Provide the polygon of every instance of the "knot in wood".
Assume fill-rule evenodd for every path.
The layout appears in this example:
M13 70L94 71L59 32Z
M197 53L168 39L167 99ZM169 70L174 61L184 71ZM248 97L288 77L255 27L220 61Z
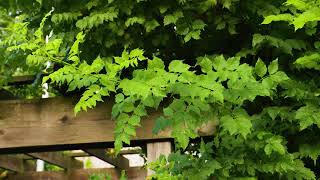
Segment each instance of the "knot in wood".
M70 118L66 115L63 116L63 117L58 120L62 122L62 123L66 123L69 119Z

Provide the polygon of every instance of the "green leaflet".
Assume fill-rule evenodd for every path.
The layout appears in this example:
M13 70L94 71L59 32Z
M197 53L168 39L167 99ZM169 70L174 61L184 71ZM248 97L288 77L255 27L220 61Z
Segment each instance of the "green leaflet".
M257 63L256 61L255 70L256 74L260 77L263 77L267 72L267 68L263 61L260 59L258 59Z
M131 26L136 23L139 24L143 24L145 21L145 19L141 17L132 17L128 19L127 19L125 23L125 24L127 27Z
M287 0L285 3L285 5L292 5L298 9L299 10L305 10L309 8L310 6L311 5L301 0Z
M299 155L302 157L310 157L314 162L315 165L316 163L316 162L320 154L319 148L319 144L312 144L314 145L307 144L303 144L299 146Z
M86 36L82 33L84 32L79 32L81 33L78 33L76 37L76 41L73 44L70 51L69 58L71 60L76 63L79 63L79 57L78 59L79 53L79 44L84 42L84 37Z
M314 53L310 55L306 55L297 59L295 62L295 64L299 67L307 68L312 69L320 70L320 54L318 53Z
M112 7L110 7L101 12L94 12L92 13L88 16L84 17L84 18L77 21L76 24L77 27L82 30L85 29L90 29L94 27L96 27L104 23L104 22L113 21L118 15L118 11L116 8Z
M296 30L304 27L304 26L307 22L314 21L318 21L320 20L319 16L320 14L319 12L320 8L318 7L314 7L316 8L311 8L304 12L294 19L293 20L292 24L294 25Z
M295 7L291 9L292 14L284 13L285 14L270 15L266 17L262 23L263 24L269 24L274 21L286 21L293 25L295 29L296 30L300 29L306 26L307 23L320 21L319 15L320 15L319 9L320 11L319 3L315 2L311 2L307 3L303 1L299 0L288 0L283 4L290 7ZM294 9L294 8L300 10L297 14Z
M72 12L65 12L67 13L53 14L53 15L51 19L51 21L57 24L59 23L66 22L64 21L70 22L78 19L78 17L82 15L81 14L80 12L76 12L70 13Z
M118 87L122 89L124 89L124 94L127 95L138 95L139 97L143 97L145 98L150 94L151 88L143 82L135 81L126 79L122 81L121 81Z
M293 50L297 50L306 49L306 45L305 42L302 41L297 39L286 39L286 40L278 38L273 36L257 34L255 34L253 35L252 44L253 48L258 49L260 48L262 44L266 43L270 46L272 47L279 48L284 52L291 55Z
M266 17L265 18L263 22L261 23L264 24L270 24L271 22L278 21L289 21L289 22L293 20L294 17L290 14L280 14L278 15L270 15Z
M278 66L279 68L278 63L278 59L277 59L273 61L269 64L268 69L269 74L273 74L277 72L278 70Z
M190 67L189 65L183 63L183 62L179 60L175 60L171 62L169 66L169 71L174 72L178 72L182 73L183 72L187 72Z
M167 14L164 18L164 25L168 25L172 23L175 24L176 24L176 23L178 19L183 17L183 13L181 11L177 11L172 14L168 15Z
M98 86L97 85L93 85L89 87L82 96L82 97L75 107L74 111L75 113L76 114L82 110L88 111L87 110L87 108L92 108L96 106L98 101L103 101L102 99L102 95L108 95L108 91L106 89L102 89Z
M271 155L272 152L277 152L282 155L284 155L286 152L285 148L282 143L283 140L280 138L273 137L267 140L267 144L264 148L264 150L266 154L267 155Z
M151 20L146 22L145 24L146 32L150 32L154 30L156 27L160 26L160 25L157 20L153 19Z
M54 8L52 8L51 11L50 11L45 15L41 21L39 28L35 31L34 36L39 40L43 38L43 29L46 21L49 16L51 16L52 12L53 14Z
M221 118L220 122L223 129L232 135L236 135L239 134L246 138L246 137L251 131L252 125L248 115L242 110L243 111L237 111L232 115L228 115L221 117Z
M314 124L318 125L320 128L320 124L319 117L320 117L319 106L318 106L314 104L307 104L307 105L302 107L297 110L295 117L296 120L298 120L298 122L300 125L300 130L302 130Z

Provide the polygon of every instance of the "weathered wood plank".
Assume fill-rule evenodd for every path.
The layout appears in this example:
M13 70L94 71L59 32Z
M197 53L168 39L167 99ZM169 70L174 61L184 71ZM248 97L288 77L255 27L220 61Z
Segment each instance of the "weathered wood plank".
M12 171L21 173L27 171L33 171L36 169L35 164L30 161L26 160L23 159L21 155L0 155L0 167L5 169L10 170Z
M107 154L105 150L103 149L83 149L83 151L87 152L87 153L100 159L108 163L113 165L118 168L118 169L123 170L129 169L129 160L121 155L117 156L118 157L113 157Z
M65 155L60 152L42 152L40 153L28 153L29 156L46 161L47 162L56 165L65 169L82 168L83 168L83 163L80 161L76 160L71 157Z
M111 176L113 180L117 180L121 177L120 176L119 172L114 168L104 168L100 169L80 169L72 170L68 172L29 172L21 174L10 174L7 179L8 180L42 180L46 179L55 180L88 180L89 175L98 174L107 174ZM126 174L129 180L141 180L146 179L147 173L145 169L139 168L129 168Z
M26 148L27 147L41 146L42 147L60 145L70 145L90 143L97 143L114 142L114 137L113 132L115 122L111 118L111 114L112 102L101 103L95 108L86 112L81 112L75 118L73 111L76 101L69 98L53 98L49 99L33 100L24 101L18 100L0 101L1 114L0 115L0 149L6 149L6 151L20 147ZM133 140L146 140L170 138L170 131L165 131L157 135L153 135L152 130L154 125L154 121L160 114L160 112L154 112L141 121L141 127L137 128L137 135Z
M11 83L19 83L17 84L22 83L32 83L36 78L36 76L34 75L26 75L22 76L16 76L12 77L12 80L8 82Z
M147 162L149 163L154 161L158 159L160 155L163 155L168 156L172 151L172 147L171 142L156 142L152 143L147 143ZM147 174L150 175L154 173L155 172L149 169L148 168Z

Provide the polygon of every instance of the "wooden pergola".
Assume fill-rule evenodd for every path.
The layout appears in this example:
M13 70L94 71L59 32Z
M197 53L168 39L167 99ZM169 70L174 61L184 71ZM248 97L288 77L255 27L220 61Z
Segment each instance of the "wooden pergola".
M105 173L111 175L113 179L119 179L121 170L126 170L128 179L145 179L147 175L153 172L143 167L130 167L129 160L123 156L128 153L136 153L126 151L115 157L105 152L107 148L113 148L113 140L114 142L113 130L115 123L111 118L112 101L98 104L96 108L80 113L74 117L73 109L77 99L66 97L57 97L55 98L33 100L0 100L0 167L10 171L5 179L12 180L38 180L42 179L59 180L77 180L88 179L89 175L95 173ZM149 161L153 161L161 154L168 155L171 151L171 146L172 140L170 136L170 130L164 131L157 135L152 134L155 120L162 112L153 112L141 121L141 127L137 128L137 134L131 142L131 146L139 146L147 149L146 157ZM74 158L79 156L94 156L114 166L114 168L90 169L84 169L82 162ZM61 167L65 171L51 172L36 172L35 159L41 159L48 163ZM66 150L82 150L84 153L72 154L67 154L62 152ZM20 78L15 81L19 83L28 81L29 77L25 78Z

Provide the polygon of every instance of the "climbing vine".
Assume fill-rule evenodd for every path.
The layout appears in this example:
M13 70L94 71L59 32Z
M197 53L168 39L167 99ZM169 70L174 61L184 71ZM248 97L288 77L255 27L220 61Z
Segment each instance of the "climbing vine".
M17 88L7 83L16 75L25 74L40 74L37 79L49 84L63 95L76 94L82 95L74 109L75 114L93 108L100 102L110 99L115 100L112 110L112 118L117 122L114 131L116 153L120 150L124 144L130 144L130 139L136 135L135 129L141 125L140 120L148 115L150 111L156 109L163 112L152 131L156 134L167 128L171 128L171 134L175 139L175 152L148 165L156 172L151 178L160 179L209 179L213 177L221 179L316 179L319 175L319 168L320 86L320 46L318 21L320 21L320 1L316 0L255 0L174 0L124 0L120 1L106 0L81 0L75 4L74 1L17 0L0 2L0 87L4 89ZM206 132L214 136L199 139L201 126L212 123L215 127ZM35 83L34 89L41 89L41 83Z

